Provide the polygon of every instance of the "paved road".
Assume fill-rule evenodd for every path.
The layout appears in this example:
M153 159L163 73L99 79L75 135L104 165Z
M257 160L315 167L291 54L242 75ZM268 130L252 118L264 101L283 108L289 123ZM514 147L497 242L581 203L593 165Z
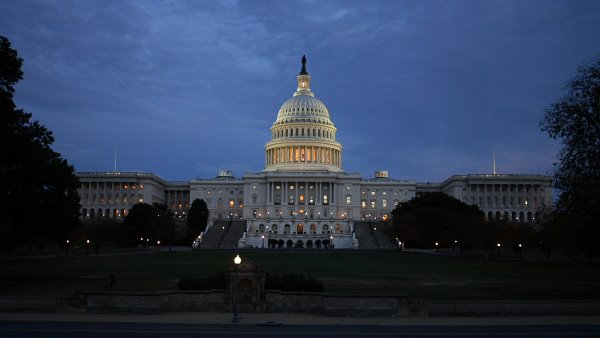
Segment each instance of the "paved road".
M421 338L436 337L594 337L600 337L600 325L546 325L500 326L496 325L482 326L378 326L359 325L351 326L327 325L293 325L271 326L247 325L202 325L180 324L126 323L73 322L0 322L0 337L76 337L95 338L104 337L117 338L126 337L130 338L175 337L237 337L345 337L417 337Z

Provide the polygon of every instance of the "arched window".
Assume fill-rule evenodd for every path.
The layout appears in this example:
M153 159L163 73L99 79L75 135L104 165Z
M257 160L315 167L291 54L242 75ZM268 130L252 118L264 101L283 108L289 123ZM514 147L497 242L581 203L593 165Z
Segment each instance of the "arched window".
M289 224L285 224L284 229L284 234L286 234L286 235L290 234L290 226Z
M278 226L277 224L273 224L271 228L272 228L272 232L276 234L278 231Z
M322 227L322 234L326 234L329 233L329 226L326 224L325 223Z
M264 224L260 224L259 227L259 229L258 229L260 233L264 233L265 231L265 226Z

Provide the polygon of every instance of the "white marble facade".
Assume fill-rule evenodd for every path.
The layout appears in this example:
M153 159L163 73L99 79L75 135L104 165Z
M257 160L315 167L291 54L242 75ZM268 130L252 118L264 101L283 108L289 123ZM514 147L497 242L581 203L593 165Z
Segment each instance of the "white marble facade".
M455 175L440 183L418 183L413 180L391 179L386 170L378 171L374 178L364 179L359 174L344 172L342 165L342 146L336 139L337 130L325 105L310 89L310 78L303 58L302 70L297 77L297 90L281 107L271 128L271 140L265 145L265 167L262 171L243 174L241 178L235 178L232 172L223 170L213 179L193 179L189 181L166 181L151 173L89 172L77 172L82 184L80 189L82 218L109 217L119 219L125 216L133 204L140 202L166 204L180 217L184 217L192 200L203 199L207 204L211 215L209 224L220 219L242 219L246 221L246 231L239 246L267 247L269 239L295 245L300 241L305 245L315 247L329 241L336 248L358 248L358 243L353 234L354 221L388 219L395 206L416 196L432 192L443 192L466 203L478 205L488 218L499 218L519 222L536 222L540 210L551 203L551 177L542 175L496 174L470 175Z

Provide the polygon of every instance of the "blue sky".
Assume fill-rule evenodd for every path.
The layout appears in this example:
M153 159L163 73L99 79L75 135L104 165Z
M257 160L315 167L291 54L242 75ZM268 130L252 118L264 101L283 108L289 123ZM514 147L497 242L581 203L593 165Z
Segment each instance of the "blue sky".
M561 145L538 130L545 109L565 94L564 86L581 63L600 57L600 1L506 0L444 1L168 1L6 0L0 2L0 34L6 36L24 59L24 80L18 83L15 102L54 132L55 148L79 171L113 171L115 148L118 154L117 170L151 172L171 181L214 177L219 169L233 169L235 176L264 169L264 148L280 105L294 93L302 55L306 53L313 91L328 107L343 148L343 169L371 177L376 170L387 169L394 178L435 182L456 174L492 172L492 152L495 148L498 173L550 173Z

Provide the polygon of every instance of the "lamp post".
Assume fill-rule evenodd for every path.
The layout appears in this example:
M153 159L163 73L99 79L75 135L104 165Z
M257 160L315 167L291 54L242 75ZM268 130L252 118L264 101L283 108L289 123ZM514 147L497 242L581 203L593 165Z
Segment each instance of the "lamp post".
M159 250L160 252L160 243L161 243L159 239L157 242L158 251Z
M68 240L66 240L66 244L65 249L66 256L68 256L69 255L69 251L70 241Z
M239 264L240 266L242 260L238 253L238 255L237 254L233 261L235 265L234 266L234 297L233 301L234 315L232 321L232 323L239 323L238 307L239 295L239 279L238 272Z
M497 256L500 257L500 250L501 244L499 243L497 243Z
M89 255L89 248L90 240L88 240L90 239L86 240L86 255Z
M266 236L262 235L262 247L264 250L264 243L265 237Z
M520 259L523 259L522 250L522 244L520 243L518 244L519 252Z
M334 248L333 236L330 236L330 247L333 248Z

